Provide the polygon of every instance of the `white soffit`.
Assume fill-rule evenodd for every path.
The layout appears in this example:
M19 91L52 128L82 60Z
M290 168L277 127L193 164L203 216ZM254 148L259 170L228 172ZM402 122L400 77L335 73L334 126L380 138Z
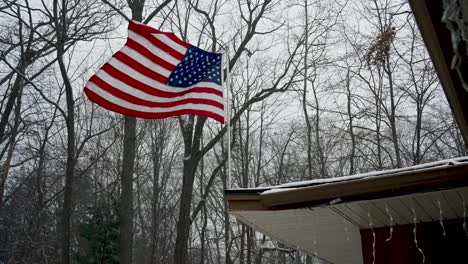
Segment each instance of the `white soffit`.
M378 227L395 225L410 224L422 222L427 222L462 218L468 214L466 207L468 200L468 187L464 187L453 189L407 195L387 198L346 203L329 206L329 208L356 226L360 229L370 228L371 219L373 227Z
M329 208L317 208L309 209L301 209L273 211L232 211L231 213L247 224L275 239L282 241L290 246L303 251L332 263L339 264L362 264L362 253L359 229L350 222Z

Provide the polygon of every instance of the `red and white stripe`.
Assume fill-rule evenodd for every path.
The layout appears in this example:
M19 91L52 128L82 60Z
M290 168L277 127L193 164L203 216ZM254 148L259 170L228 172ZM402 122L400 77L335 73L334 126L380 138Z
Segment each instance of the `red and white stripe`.
M130 21L128 29L128 38L124 47L120 50L94 75L90 79L86 85L84 92L90 100L109 110L129 116L152 119L188 114L210 117L224 124L224 103L222 87L216 83L206 82L200 82L192 86L184 88L167 86L167 80L171 73L183 59L190 44L180 40L172 33L160 31L140 23Z

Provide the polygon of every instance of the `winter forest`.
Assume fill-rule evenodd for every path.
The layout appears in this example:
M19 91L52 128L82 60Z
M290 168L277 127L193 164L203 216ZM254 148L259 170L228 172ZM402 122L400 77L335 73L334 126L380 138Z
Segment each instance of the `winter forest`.
M246 188L275 185L294 181L341 176L402 167L467 155L462 138L408 5L406 1L374 0L354 1L336 0L0 0L0 263L227 263L251 264L272 263L313 263L306 255L248 227L229 215L224 197L225 188ZM183 116L156 120L134 119L113 113L90 102L82 92L87 81L126 41L129 19L140 21L160 30L173 32L181 39L208 51L229 53L228 59L231 117L232 179L228 184L226 126L205 117Z

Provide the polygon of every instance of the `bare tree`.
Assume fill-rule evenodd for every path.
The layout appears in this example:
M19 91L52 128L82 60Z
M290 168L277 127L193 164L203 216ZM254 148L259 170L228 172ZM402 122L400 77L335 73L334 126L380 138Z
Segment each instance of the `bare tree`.
M190 215L195 175L198 166L201 159L223 136L227 129L225 127L213 138L204 146L201 146L201 140L206 118L190 116L187 119L179 118L179 122L184 140L184 146L183 179L177 227L177 235L174 255L175 263L186 263L187 259L187 246L190 230ZM247 10L246 15L239 1L241 16L247 27L246 34L242 36L239 46L237 46L233 56L229 62L229 70L234 66L248 43L254 35L258 34L257 29L258 24L273 3L269 0L259 3L253 3L247 2L246 6ZM231 119L231 124L236 122L240 117L249 107L252 104L260 101L274 93L285 90L290 86L290 82L283 83L283 80L294 65L294 58L297 52L299 45L292 48L291 54L278 78L272 83L271 87L263 89L254 95L235 113ZM217 42L213 42L212 47L213 52L217 50ZM292 76L296 76L297 70L293 72ZM212 36L217 32L211 32Z

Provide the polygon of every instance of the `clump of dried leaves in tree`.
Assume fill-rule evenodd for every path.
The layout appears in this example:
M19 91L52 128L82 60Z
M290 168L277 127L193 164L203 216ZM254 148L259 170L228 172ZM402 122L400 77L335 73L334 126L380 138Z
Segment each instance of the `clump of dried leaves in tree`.
M383 65L389 53L390 48L396 34L396 30L394 26L389 25L381 32L380 32L369 48L368 52L366 54L366 60L369 65Z

